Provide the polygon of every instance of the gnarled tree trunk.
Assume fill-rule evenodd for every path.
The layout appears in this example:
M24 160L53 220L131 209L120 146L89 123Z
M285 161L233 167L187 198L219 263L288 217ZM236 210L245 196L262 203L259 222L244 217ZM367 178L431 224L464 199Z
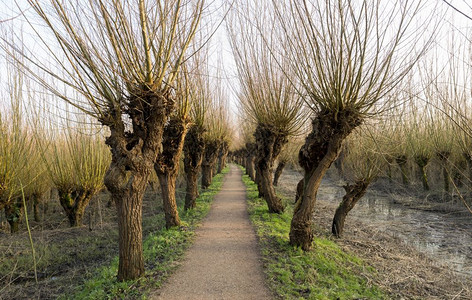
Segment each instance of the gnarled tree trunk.
M155 170L160 184L166 223L166 228L169 228L180 225L180 219L178 213L175 192L176 180L185 137L187 130L187 122L188 121L174 118L168 121L164 129L162 145L163 143L163 150L155 164Z
M280 198L276 195L273 183L273 166L283 147L288 141L286 135L278 133L275 129L263 124L259 124L256 129L254 134L257 146L256 151L256 182L258 186L260 195L267 203L269 212L274 213L282 213L284 209Z
M221 173L224 168L225 168L226 164L226 159L228 154L229 148L228 142L227 141L223 141L221 146L220 149L218 157L218 166L217 173Z
M426 191L430 190L428 179L426 172L426 167L429 162L429 157L422 155L416 155L414 159L415 159L415 162L418 166L422 183L423 185L423 190Z
M444 190L445 191L449 193L450 191L450 177L448 167L448 160L451 153L447 151L441 151L436 154L441 162L443 170Z
M184 145L184 170L186 174L186 186L185 209L190 209L196 207L196 199L198 196L198 174L201 168L205 146L204 140L203 138L204 128L200 126L195 125L190 128L185 138Z
M312 219L316 200L316 196L323 177L328 169L338 156L343 141L352 131L356 127L361 124L361 119L355 110L345 110L335 112L319 112L312 122L312 131L306 138L305 143L300 150L299 155L299 162L304 171L303 188L303 192L296 204L294 210L294 214L291 222L290 237L290 245L299 246L304 250L310 250L313 238L312 228Z
M136 94L129 96L127 114L131 117L132 132L127 130L123 120L121 108L111 108L108 119L102 120L102 123L110 128L110 136L105 140L110 147L112 158L111 163L105 175L104 181L105 185L110 192L117 208L119 239L119 262L117 279L120 281L136 279L144 275L144 264L142 248L142 200L151 173L153 169L162 145L163 128L174 105L174 101L169 94L163 94L142 86L137 89Z
M286 161L284 160L280 160L278 164L276 169L274 175L273 185L276 186L278 185L278 182L281 175L286 165Z
M354 207L358 201L360 199L364 196L370 183L369 181L362 179L357 181L354 185L349 185L344 186L346 193L343 197L342 201L336 210L333 220L332 225L332 234L339 238L342 235L346 218L348 214Z
M250 180L256 181L255 161L256 156L255 155L256 145L252 143L248 143L247 145L246 143L246 155L245 160L246 166L245 164L246 170L246 174L252 179Z
M409 183L407 168L407 162L408 160L406 155L398 155L395 159L400 169L402 179L402 183L405 185L408 185Z
M212 181L215 165L217 161L220 142L216 140L210 140L205 143L205 149L202 164L202 177L201 186L203 190L209 187Z
M40 204L42 199L44 196L37 193L34 193L30 196L32 197L33 207L34 220L37 222L39 222L41 221L39 209L39 204Z
M5 204L4 208L5 214L5 216L10 226L10 232L13 233L17 233L19 230L19 224L22 217L24 208L22 200L16 199L12 200Z
M64 210L68 218L71 227L77 227L82 225L82 219L86 208L96 191L92 190L76 190L64 189L58 188L59 197L60 203Z

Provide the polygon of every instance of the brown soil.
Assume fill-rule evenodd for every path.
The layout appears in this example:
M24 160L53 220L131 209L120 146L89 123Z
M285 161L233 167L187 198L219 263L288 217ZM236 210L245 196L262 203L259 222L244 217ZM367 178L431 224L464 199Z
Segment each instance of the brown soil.
M242 171L234 165L230 165L230 171L226 176L221 192L216 196L210 212L203 224L196 232L196 240L187 253L181 266L164 285L161 289L153 293L151 299L273 299L274 297L265 285L256 236L249 220L246 205L246 191L241 179Z
M378 270L376 276L365 275L367 279L382 287L398 299L472 299L472 292L470 284L472 278L456 273L446 266L439 263L385 232L378 230L375 226L369 224L369 219L361 220L348 217L346 221L345 232L343 238L335 240L343 249L358 256ZM333 182L325 179L320 189L314 215L317 234L334 239L330 233L332 220L337 204L323 199L333 188ZM299 172L287 169L281 176L278 192L289 198L294 200L297 183L302 176Z

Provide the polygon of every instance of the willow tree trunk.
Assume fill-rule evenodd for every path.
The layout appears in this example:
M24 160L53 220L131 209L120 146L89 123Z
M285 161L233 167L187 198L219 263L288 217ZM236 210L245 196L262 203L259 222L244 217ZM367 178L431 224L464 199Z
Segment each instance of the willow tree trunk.
M85 209L91 200L96 191L92 190L63 190L59 188L58 190L60 203L64 210L67 216L71 227L78 227L82 225L82 220L84 215Z
M423 190L426 191L430 190L428 179L426 171L426 167L429 162L429 157L427 157L422 155L418 155L414 157L415 161L415 162L418 166L422 183L423 185Z
M444 182L444 191L448 192L449 194L450 190L450 177L448 167L448 160L451 153L447 151L440 151L442 152L438 152L437 155L442 165L443 178Z
M260 196L267 202L269 212L274 213L282 213L284 209L281 199L276 195L273 183L273 166L283 147L288 141L286 136L277 132L276 129L264 124L258 124L254 134L256 141L257 148L256 149L256 172L257 178L256 182L258 186Z
M273 185L276 186L278 185L278 182L281 175L286 165L286 161L284 160L281 161L280 160L275 171L274 176Z
M160 183L164 212L165 212L166 228L169 228L180 225L180 219L178 213L175 192L176 182L180 160L183 148L184 141L187 130L187 120L172 118L166 124L163 134L163 150L155 164L155 170Z
M161 194L163 201L163 207L165 215L166 228L168 229L175 226L180 226L180 220L177 207L175 193L175 185L177 174L176 173L172 173L166 172L168 173L158 173L157 176L158 176L161 189Z
M354 207L359 200L363 197L366 192L369 185L369 182L363 179L358 181L353 185L349 185L344 186L346 193L344 196L342 201L336 210L335 213L332 224L332 234L339 238L343 233L346 218L348 214Z
M245 157L246 165L245 164L247 176L248 175L251 179L251 180L256 181L255 161L256 156L255 155L256 145L252 143L248 143L246 146L246 159Z
M174 101L169 94L164 94L141 85L128 99L126 112L130 119L131 126L125 125L121 108L111 108L106 118L100 121L110 129L110 135L106 140L106 144L110 146L112 157L110 165L105 175L104 182L117 208L117 213L119 237L119 261L117 279L120 281L136 279L144 275L144 264L142 246L142 202L144 193L162 145L162 138L164 126L174 105Z
M355 110L341 110L336 113L327 111L319 112L312 122L312 131L306 138L305 143L300 150L299 155L299 161L301 166L304 170L303 187L303 192L296 204L294 208L294 214L291 222L290 235L290 244L301 247L305 251L310 249L313 241L312 222L313 214L316 201L316 196L323 177L338 155L344 139L351 133L354 128L360 125L361 119Z
M142 201L147 183L149 173L138 174L139 173L126 183L127 188L122 189L122 192L118 193L113 189L112 195L117 209L119 236L119 262L117 280L122 281L129 280L138 278L144 275L144 266L142 242Z
M404 185L408 185L409 183L408 175L407 170L407 156L405 155L400 155L395 158L396 162L398 165L399 166L402 179L402 182Z
M229 148L228 142L224 141L221 146L220 149L218 157L218 167L217 172L218 174L222 172L226 165L226 159L228 154Z
M4 206L5 216L10 226L10 232L13 233L17 233L19 230L19 224L24 211L23 203L22 201L17 199L17 200L10 201L10 203L8 203Z
M214 168L217 161L220 142L216 140L212 140L205 143L205 151L203 156L202 167L202 177L201 186L203 190L209 187L212 181Z
M463 182L465 171L467 168L467 164L466 160L462 159L460 159L453 167L453 178L455 186L460 188L463 187L464 182Z
M34 219L36 222L40 222L41 220L40 216L39 207L40 201L35 198L33 200L33 209Z
M198 196L198 175L200 171L205 147L203 136L204 132L204 128L200 126L194 125L189 130L184 141L184 170L186 174L186 185L185 208L187 210L196 207L196 199Z

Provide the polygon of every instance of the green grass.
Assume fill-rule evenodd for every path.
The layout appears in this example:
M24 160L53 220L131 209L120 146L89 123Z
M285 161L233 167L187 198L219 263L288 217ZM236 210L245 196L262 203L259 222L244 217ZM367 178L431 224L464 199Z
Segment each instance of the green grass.
M334 241L324 238L315 238L313 250L306 253L300 249L289 245L289 237L290 225L293 208L289 205L283 214L269 214L266 202L258 197L257 187L248 176L244 175L243 180L247 187L247 191L250 217L256 229L260 243L265 270L270 288L283 299L385 299L389 298L380 288L369 283L367 278L375 276L375 270L356 257L343 251Z
M212 185L206 190L202 192L197 200L197 208L192 210L186 211L181 207L179 207L179 215L183 224L179 228L165 229L165 223L161 214L155 216L144 221L143 227L149 227L151 225L158 230L148 234L143 242L143 250L146 270L146 274L143 278L134 281L120 282L116 281L116 277L118 266L118 257L115 257L110 265L98 269L75 293L63 296L62 299L146 299L147 295L151 289L159 288L162 284L178 266L178 261L192 242L195 230L202 220L208 213L213 199L220 189L223 183L223 176L229 171L228 167L223 170L223 174L219 174L214 177Z

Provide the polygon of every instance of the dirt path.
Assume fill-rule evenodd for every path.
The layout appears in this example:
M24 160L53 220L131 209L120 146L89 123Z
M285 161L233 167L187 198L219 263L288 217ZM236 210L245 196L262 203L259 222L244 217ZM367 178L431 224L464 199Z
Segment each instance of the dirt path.
M163 287L152 295L151 299L270 299L274 298L265 285L257 242L255 233L250 222L246 207L246 191L241 179L242 171L232 164L226 177L221 191L215 198L211 211L200 228L196 232L197 236L194 243L187 253L183 263Z

